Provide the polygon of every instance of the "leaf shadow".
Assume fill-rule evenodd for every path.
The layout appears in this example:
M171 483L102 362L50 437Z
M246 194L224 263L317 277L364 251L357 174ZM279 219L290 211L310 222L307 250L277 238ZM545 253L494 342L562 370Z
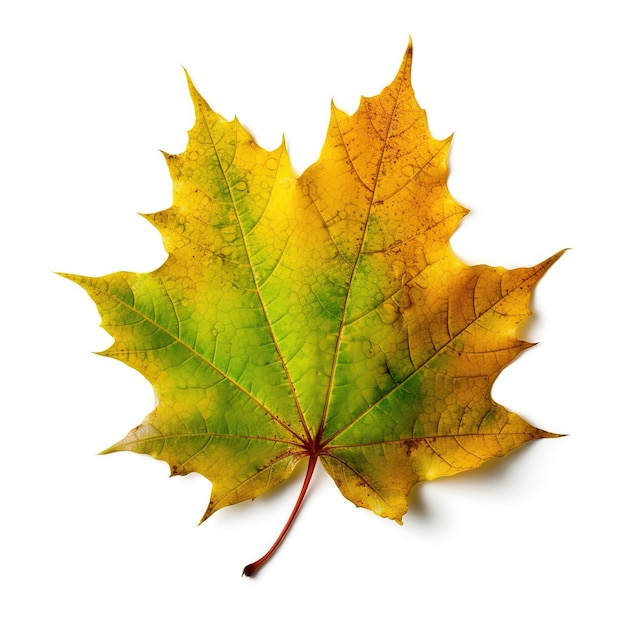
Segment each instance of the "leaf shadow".
M511 480L512 474L516 471L515 467L523 457L528 455L534 445L524 445L510 452L504 457L490 459L477 468L451 476L439 478L433 481L444 488L446 484L453 484L457 486L463 486L464 491L469 492L473 489L477 491L488 485L495 487L501 487ZM404 517L404 522L432 523L437 516L424 498L423 488L426 483L418 483L408 497L408 511ZM536 441L527 443L537 444Z

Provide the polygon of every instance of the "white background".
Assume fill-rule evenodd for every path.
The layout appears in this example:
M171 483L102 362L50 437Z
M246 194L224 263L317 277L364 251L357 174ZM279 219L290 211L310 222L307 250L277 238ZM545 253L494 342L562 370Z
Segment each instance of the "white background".
M625 102L623 21L618 2L322 1L73 2L4 2L0 13L2 338L0 622L8 625L193 624L623 624L624 556L624 334L623 275ZM297 170L316 160L325 135L330 99L352 113L360 96L377 94L395 75L410 35L415 49L413 80L419 102L427 109L433 134L441 139L453 132L450 189L472 211L452 240L456 251L466 262L513 266L534 264L562 247L572 248L539 284L533 305L537 314L524 336L541 344L520 357L497 381L494 397L539 427L571 436L535 443L476 472L418 487L402 527L347 503L319 468L298 520L278 554L254 580L239 577L243 566L266 551L285 521L300 488L301 474L274 494L220 512L200 527L195 525L208 503L210 484L199 476L169 479L167 465L136 454L96 455L141 421L154 403L150 387L137 373L118 362L91 354L109 345L93 304L82 290L52 271L97 275L119 270L150 271L166 258L157 232L136 213L165 209L171 202L170 180L159 149L180 153L193 120L182 65L216 111L229 118L236 115L264 147L275 148L284 132Z

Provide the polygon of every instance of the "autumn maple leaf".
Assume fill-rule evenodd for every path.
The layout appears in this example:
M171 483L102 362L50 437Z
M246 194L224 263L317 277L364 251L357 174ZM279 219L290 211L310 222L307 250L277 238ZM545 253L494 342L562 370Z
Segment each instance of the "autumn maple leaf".
M271 152L259 147L237 120L229 122L214 113L190 83L196 118L185 153L166 156L174 185L173 207L145 217L160 231L169 257L159 269L149 273L120 272L98 278L71 276L95 301L114 343L103 354L123 361L143 374L152 384L159 402L142 424L105 452L129 450L167 461L174 476L198 471L212 482L211 500L203 520L222 507L256 497L285 481L300 461L309 460L304 484L291 517L271 551L243 571L250 576L269 558L296 516L318 459L347 499L382 516L401 521L411 489L418 482L472 469L533 439L556 436L533 427L491 399L490 390L497 374L529 344L516 337L517 326L528 317L531 290L560 254L530 268L507 270L499 267L467 266L453 254L448 240L467 211L450 196L447 188L449 140L433 140L410 85L411 46L395 79L379 96L364 99L351 117L333 106L328 134L319 160L296 178L283 145Z

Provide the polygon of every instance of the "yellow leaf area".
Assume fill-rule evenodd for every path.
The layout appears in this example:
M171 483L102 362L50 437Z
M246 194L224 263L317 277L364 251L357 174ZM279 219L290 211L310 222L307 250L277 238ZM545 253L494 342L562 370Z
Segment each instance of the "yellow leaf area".
M159 269L145 274L121 272L99 278L70 276L92 296L115 343L102 354L121 360L142 373L154 386L158 404L142 424L106 452L129 450L167 461L173 474L201 473L212 482L211 500L205 518L220 508L257 496L283 482L304 458L310 463L294 517L318 458L348 500L399 522L407 510L407 498L415 483L472 469L531 440L557 436L535 428L491 399L490 390L498 373L529 344L518 338L517 327L529 316L530 292L560 253L532 268L514 269L465 265L452 251L448 241L466 212L447 190L449 140L433 140L410 84L411 47L394 81L376 97L364 98L351 117L333 106L328 134L318 161L296 178L284 145L271 152L259 147L236 119L230 123L214 113L190 83L196 118L185 153L166 156L174 187L173 207L145 217L160 231L169 257Z

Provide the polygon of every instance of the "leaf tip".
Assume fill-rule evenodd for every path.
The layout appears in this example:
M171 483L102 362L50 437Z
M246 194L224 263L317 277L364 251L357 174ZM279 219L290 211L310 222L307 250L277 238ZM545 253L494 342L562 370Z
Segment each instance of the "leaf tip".
M543 276L570 248L564 248L546 259L542 262L535 266L538 272L537 280Z
M408 75L410 83L410 74L412 65L413 51L413 46L412 39L409 35L409 40L403 59L398 76Z
M183 71L184 71L188 89L192 100L197 118L200 111L201 107L204 107L210 111L212 111L211 107L208 104L199 92L195 86L187 70L183 66Z
M412 58L413 52L413 43L411 35L410 36L409 34L407 47L405 53L405 58L408 57Z
M539 437L542 438L557 438L566 437L569 435L567 434L562 434L554 433L542 430L540 430L539 433Z
M182 70L183 70L188 87L190 91L196 91L195 87L188 71L184 66L181 66Z
M80 275L70 274L72 273L58 272L52 272L56 275L73 282L77 282L82 278Z
M208 507L207 509L201 518L198 523L198 526L202 525L212 514L213 513L213 509L212 502L211 502Z

